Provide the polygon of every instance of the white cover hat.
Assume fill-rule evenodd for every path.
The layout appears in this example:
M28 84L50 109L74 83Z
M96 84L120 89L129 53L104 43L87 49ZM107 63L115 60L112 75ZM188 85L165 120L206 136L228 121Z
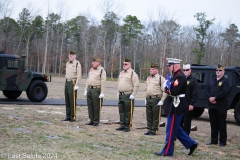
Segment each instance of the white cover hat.
M184 64L183 67L183 69L191 69L191 65L189 64Z
M174 58L166 58L168 62L167 66L169 66L173 64L180 64L180 63L182 60Z

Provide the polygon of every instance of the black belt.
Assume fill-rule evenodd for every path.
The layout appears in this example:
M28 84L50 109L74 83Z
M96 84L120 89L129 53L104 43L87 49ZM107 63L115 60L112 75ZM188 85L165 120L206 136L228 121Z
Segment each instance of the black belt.
M66 82L75 82L75 80L72 80L66 79Z
M160 96L156 95L152 96L147 96L147 98L151 99L156 98L160 98Z
M101 88L101 86L89 86L90 89Z
M128 91L130 92L119 92L120 95L131 94L133 92Z

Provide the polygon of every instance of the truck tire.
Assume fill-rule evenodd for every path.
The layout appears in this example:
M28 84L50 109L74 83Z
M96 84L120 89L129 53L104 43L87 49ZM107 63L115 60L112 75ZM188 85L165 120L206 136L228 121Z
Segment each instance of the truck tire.
M192 116L195 118L199 118L203 113L204 112L204 108L202 108L194 107L193 114Z
M30 85L27 90L26 92L27 94L28 99L33 102L42 102L46 97L48 93L48 89L46 85L43 81L39 80L34 80Z
M235 107L234 110L234 115L235 119L239 126L240 124L240 102L238 102Z
M2 91L5 97L9 99L16 99L21 95L22 91L10 91L4 90Z

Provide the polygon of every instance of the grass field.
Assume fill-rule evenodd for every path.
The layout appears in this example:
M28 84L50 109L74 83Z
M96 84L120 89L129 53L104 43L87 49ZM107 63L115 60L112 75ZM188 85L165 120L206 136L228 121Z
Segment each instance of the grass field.
M0 108L0 159L38 159L85 160L95 160L93 159L104 160L126 159L133 160L164 159L202 159L206 160L211 159L221 159L225 160L232 159L236 160L240 158L240 126L237 126L231 112L228 115L228 143L226 147L222 148L218 146L208 146L204 144L210 140L210 126L208 120L208 115L206 111L199 120L193 120L193 125L198 125L198 131L191 133L191 137L199 142L199 146L192 156L187 156L188 152L178 140L176 143L176 149L173 157L159 157L152 154L156 151L160 151L164 145L165 137L165 127L161 127L156 136L146 136L142 134L147 130L137 128L146 126L146 116L144 107L135 107L133 118L133 126L128 133L114 130L120 125L115 123L107 124L101 123L99 127L87 126L85 124L88 120L87 106L77 106L77 121L73 123L69 122L62 122L61 119L65 118L65 106L35 105L1 105ZM60 77L53 77L53 81L47 84L49 88L49 93L48 98L63 98L64 78ZM101 112L101 120L108 120L112 122L119 120L118 109L116 106L105 107L104 105ZM106 99L116 99L116 82L107 81L107 86ZM137 99L144 99L144 84L141 83ZM81 83L78 97L83 98L84 79ZM166 118L162 117L161 121L166 121ZM20 97L22 98L26 96L25 93ZM4 96L0 94L1 99Z

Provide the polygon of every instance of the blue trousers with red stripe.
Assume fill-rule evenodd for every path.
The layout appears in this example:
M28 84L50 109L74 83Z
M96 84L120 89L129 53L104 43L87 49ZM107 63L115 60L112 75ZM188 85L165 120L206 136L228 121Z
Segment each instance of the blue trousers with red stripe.
M167 120L166 135L166 142L165 146L162 151L162 155L163 154L167 156L173 156L174 150L174 142L176 138L183 144L186 149L188 149L193 145L196 143L193 139L191 139L181 127L180 125L183 117L183 114L175 114L175 117L174 114L172 114L167 116Z

